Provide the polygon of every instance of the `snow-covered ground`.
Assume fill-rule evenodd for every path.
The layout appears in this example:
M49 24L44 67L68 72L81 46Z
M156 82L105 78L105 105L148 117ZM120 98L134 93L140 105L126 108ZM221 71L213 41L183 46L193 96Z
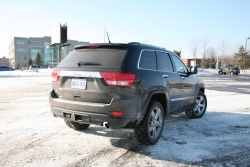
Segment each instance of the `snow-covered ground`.
M112 130L97 126L90 126L86 131L75 131L67 127L61 118L54 118L50 112L48 99L48 95L51 89L51 85L50 70L46 70L39 75L40 71L38 73L25 71L4 72L0 72L0 89L1 87L0 106L0 166L6 167L17 166L25 166L29 167L34 166L40 167L47 166L55 167L68 166L172 166L187 166L191 165L204 166L250 166L250 105L249 101L250 97L250 77L247 75L233 77L231 76L220 76L214 71L202 71L201 74L206 86L206 93L208 101L207 113L200 119L188 119L183 113L168 118L165 122L163 133L161 138L157 144L152 146L146 146L141 144L136 141L132 130Z

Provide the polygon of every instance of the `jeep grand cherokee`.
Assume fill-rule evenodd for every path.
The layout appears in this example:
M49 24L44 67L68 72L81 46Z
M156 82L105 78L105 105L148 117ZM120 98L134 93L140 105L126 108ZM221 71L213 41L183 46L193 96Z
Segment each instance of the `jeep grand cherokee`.
M155 144L161 136L166 116L175 113L184 112L191 118L199 118L203 116L206 110L207 102L205 94L204 84L202 80L193 75L197 73L197 67L187 68L178 56L166 49L154 46L137 43L120 44L118 43L100 43L77 46L52 72L52 90L50 94L50 98L51 110L54 116L63 118L68 126L77 130L82 130L87 128L92 124L103 126L110 128L132 128L138 141L147 144Z

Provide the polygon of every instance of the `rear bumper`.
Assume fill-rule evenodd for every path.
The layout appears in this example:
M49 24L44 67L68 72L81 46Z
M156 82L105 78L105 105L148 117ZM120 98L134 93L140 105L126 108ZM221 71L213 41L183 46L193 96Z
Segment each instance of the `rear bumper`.
M112 100L111 104L91 103L81 102L77 101L73 101L61 99L54 97L54 90L50 94L50 98L51 110L52 114L56 117L60 117L71 121L88 124L93 124L102 126L104 123L108 123L110 128L134 128L141 119L143 117L141 113L141 108L139 107L141 103L139 96L129 95L120 95ZM121 117L115 117L110 113L113 111L122 111L124 115Z

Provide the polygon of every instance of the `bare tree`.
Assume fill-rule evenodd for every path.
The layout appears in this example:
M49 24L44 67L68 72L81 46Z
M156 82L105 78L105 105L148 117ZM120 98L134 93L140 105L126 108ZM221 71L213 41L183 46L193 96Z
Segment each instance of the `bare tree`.
M199 47L198 42L199 42L198 39L193 38L190 45L192 52L192 54L194 58L194 66L196 66L196 60L197 52Z
M207 64L209 63L206 62L207 56L207 54L208 50L207 52L209 45L209 40L206 38L205 38L201 41L202 45L201 43L202 53L202 68L207 68Z
M210 47L207 49L207 55L206 59L208 63L206 66L209 68L214 68L212 69L216 68L215 64L216 66L216 50L214 48Z
M218 57L219 64L223 65L221 66L225 66L229 65L229 58L228 60L229 52L229 45L227 41L225 40L221 41L218 45L218 55L219 59Z

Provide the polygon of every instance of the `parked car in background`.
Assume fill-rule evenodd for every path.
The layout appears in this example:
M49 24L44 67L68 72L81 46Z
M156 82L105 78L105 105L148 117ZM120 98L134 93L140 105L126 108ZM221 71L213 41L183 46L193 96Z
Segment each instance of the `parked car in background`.
M237 75L241 73L240 72L239 68L235 67L228 67L230 68L219 69L218 73L221 75L224 74L225 75L229 74L233 75Z
M134 129L135 136L141 143L148 144L155 144L161 136L166 116L174 113L185 112L188 117L193 118L201 118L206 111L207 103L203 80L192 74L197 74L197 68L193 67L187 68L177 55L163 48L137 43L120 44L110 43L106 44L93 44L77 46L65 59L59 63L52 73L52 90L50 94L50 100L51 110L54 116L63 118L67 126L74 129L79 130L87 129L91 124L100 125L110 128L129 128Z
M37 70L41 68L39 65L31 65L29 68L29 70L34 71L32 70Z
M14 71L15 69L10 67L4 66L0 66L0 71Z

